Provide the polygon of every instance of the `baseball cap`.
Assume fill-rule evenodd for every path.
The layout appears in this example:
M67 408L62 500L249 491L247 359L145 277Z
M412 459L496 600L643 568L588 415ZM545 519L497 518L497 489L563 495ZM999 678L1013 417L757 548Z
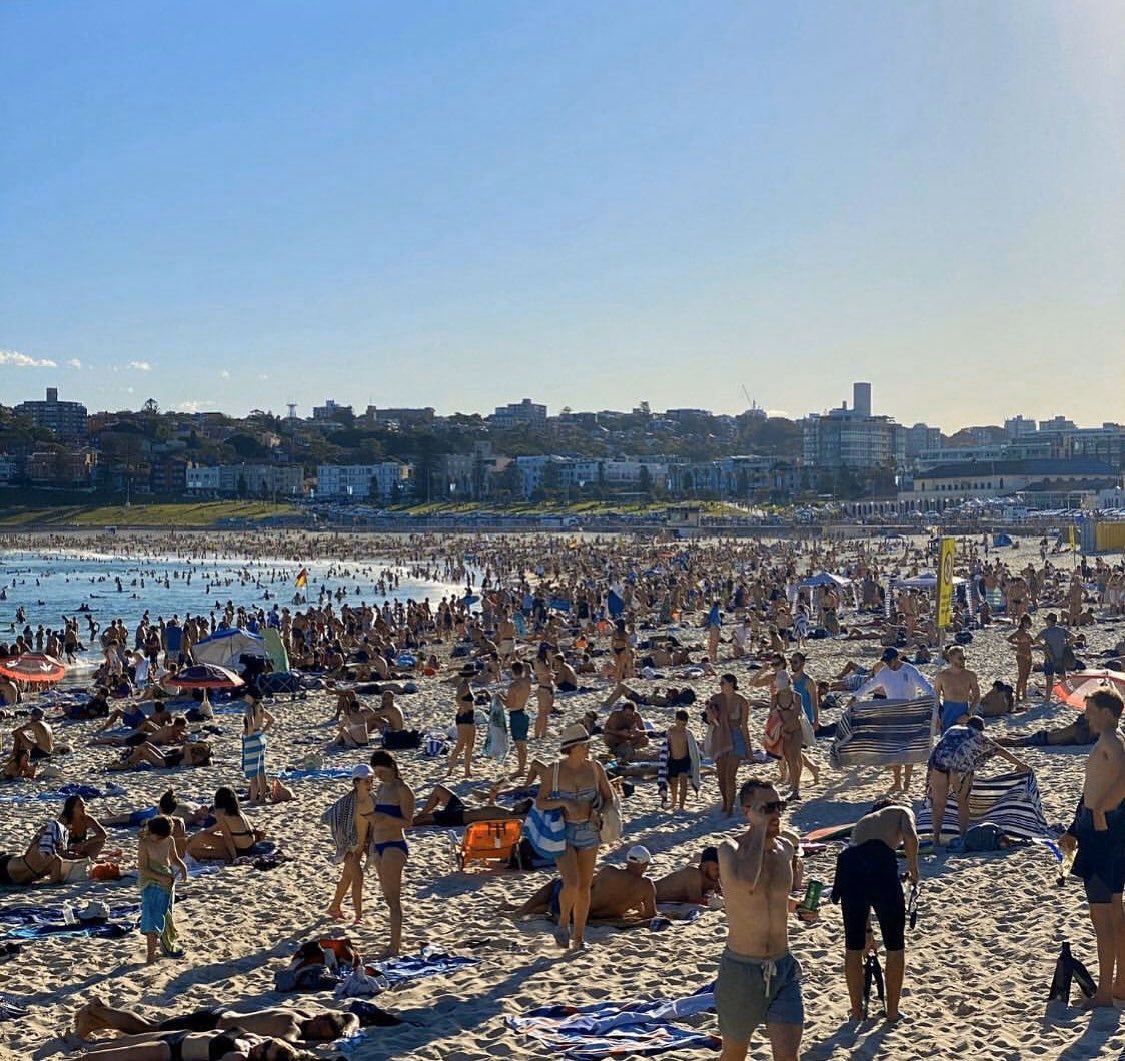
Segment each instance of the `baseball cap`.
M628 851L626 859L627 863L647 864L652 861L652 856L649 850L642 845L636 845Z
M887 647L883 652L881 658L883 662L890 662L900 657L899 656L898 650L892 647Z
M353 780L360 779L368 779L374 777L374 771L368 764L360 763L353 768L352 775Z

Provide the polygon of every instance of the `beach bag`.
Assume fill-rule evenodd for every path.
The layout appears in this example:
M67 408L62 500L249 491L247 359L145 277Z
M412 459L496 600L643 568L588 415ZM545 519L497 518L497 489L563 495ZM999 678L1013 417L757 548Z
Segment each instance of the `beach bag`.
M615 794L612 800L605 804L600 811L600 819L599 834L600 842L605 845L618 843L621 839L623 834L623 825L619 798Z
M451 749L450 743L445 734L440 731L432 731L426 734L423 748L424 754L431 757L437 757L448 755Z
M420 732L416 730L388 731L383 732L383 748L390 750L416 749L421 747L422 739Z
M63 874L61 880L62 883L68 883L88 880L90 876L90 870L91 864L90 860L83 858L68 864L66 870Z
M778 759L783 758L782 744L783 722L780 712L771 709L766 722L763 734L763 748L768 755Z
M803 709L799 713L802 735L802 741L803 747L814 747L816 742L816 735L812 725Z
M990 822L985 822L970 828L963 837L962 852L990 852L1000 850L1002 846L1001 842L1003 834L998 826Z
M565 853L567 845L565 819L561 809L543 811L533 802L527 814L521 833L522 837L527 839L534 850L540 857L554 861ZM555 764L551 791L556 791L558 783L558 763Z

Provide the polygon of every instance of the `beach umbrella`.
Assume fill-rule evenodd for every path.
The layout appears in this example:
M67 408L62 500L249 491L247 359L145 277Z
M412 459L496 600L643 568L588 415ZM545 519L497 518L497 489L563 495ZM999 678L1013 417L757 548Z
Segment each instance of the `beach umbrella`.
M1125 673L1106 669L1093 669L1084 671L1073 672L1065 679L1056 683L1053 691L1055 696L1071 706L1081 710L1085 708L1086 697L1100 689L1115 689L1125 696Z
M62 662L46 654L34 653L28 653L21 655L0 659L0 675L10 680L33 684L49 685L59 682L66 674L66 667Z

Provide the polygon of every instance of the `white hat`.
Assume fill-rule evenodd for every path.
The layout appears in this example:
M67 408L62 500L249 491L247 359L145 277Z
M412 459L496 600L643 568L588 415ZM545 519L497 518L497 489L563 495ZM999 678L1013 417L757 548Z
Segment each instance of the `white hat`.
M363 779L368 779L374 777L374 772L371 766L364 763L360 763L353 768L352 775L352 780Z
M628 851L626 858L626 863L647 864L652 861L651 852L643 845L636 845Z

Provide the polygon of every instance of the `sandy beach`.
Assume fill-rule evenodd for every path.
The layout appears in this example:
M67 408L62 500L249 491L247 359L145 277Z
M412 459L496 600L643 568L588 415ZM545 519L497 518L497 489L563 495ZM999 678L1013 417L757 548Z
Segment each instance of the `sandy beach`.
M1057 885L1057 864L1047 848L1037 844L989 854L924 853L918 927L908 933L903 1022L848 1024L840 909L825 902L818 924L789 926L792 951L802 965L806 1018L802 1058L1082 1058L1125 1054L1125 1031L1119 1011L1047 1010L1047 992L1061 941L1070 940L1077 956L1096 969L1094 941L1080 882ZM507 1027L504 1020L540 1005L684 997L712 983L726 934L722 910L662 929L590 927L588 952L561 953L544 918L517 923L497 913L502 903L520 903L548 879L548 873L452 867L452 830L415 829L404 879L404 953L429 945L478 963L385 992L375 1000L405 1022L398 1027L369 1029L343 1047L351 1058L482 1059L543 1057L543 1048ZM78 1053L73 1012L94 994L110 1004L162 1015L218 1003L245 1010L284 1002L272 979L301 941L345 933L364 952L376 953L386 938L386 919L373 875L368 881L368 925L344 930L323 916L337 875L321 814L349 786L348 780L294 781L295 802L246 810L292 860L268 871L234 865L192 879L178 891L177 922L186 956L146 967L140 934L112 940L70 936L27 941L19 957L0 966L0 993L27 1006L27 1017L0 1024L0 1057L41 1058ZM238 715L219 715L213 765L190 770L105 773L111 751L87 744L97 721L57 726L56 733L74 752L56 759L63 776L0 787L0 849L16 852L61 804L29 798L67 781L123 785L128 794L87 801L94 817L149 807L170 784L180 794L208 804L217 785L241 783ZM720 816L715 779L709 776L682 814L662 810L655 781L641 781L625 804L625 836L601 860L620 866L630 845L644 843L653 853L652 877L696 862L703 847L737 834L744 825ZM335 696L311 693L303 700L280 696L267 703L278 722L269 737L269 773L321 756L325 767L366 763L371 749L329 750ZM874 768L836 773L827 763L829 740L821 739L814 754L824 773L785 818L800 831L855 821L888 786L888 773ZM1019 749L1035 769L1048 823L1068 825L1080 793L1086 748ZM26 902L137 902L136 884L125 881L10 890L0 894L0 908ZM448 669L399 699L411 729L447 729L455 713ZM984 690L997 678L1014 682L1015 662L1005 626L975 632L967 657ZM808 672L826 678L851 658L869 666L879 657L878 642L810 641ZM1031 709L989 722L990 736L1073 720L1071 707L1043 707L1043 675L1032 675ZM603 701L610 683L598 679L596 691L560 698L547 740L531 743L531 754L552 759L560 729ZM446 761L418 751L398 753L403 775L421 803L444 771ZM467 803L515 766L483 758L483 726L479 726L474 779L451 784ZM1086 629L1091 650L1107 649L1125 633L1125 622ZM831 884L835 851L809 856L805 874ZM700 615L685 616L679 637L703 644ZM672 708L645 707L643 716L662 730L672 721ZM718 669L749 678L747 660L730 661L724 644ZM682 1019L679 1024L718 1033L714 1013ZM691 680L701 702L719 688L715 678ZM750 1045L753 1059L771 1056L763 1029ZM751 715L751 735L758 744L767 713L763 707ZM110 841L135 852L135 832L116 830ZM739 778L777 773L772 765L741 768ZM637 679L635 687L648 690L668 682ZM925 781L915 777L913 795L919 806ZM331 1005L328 992L301 998ZM702 739L697 709L691 726ZM708 1056L699 1050L665 1056Z

